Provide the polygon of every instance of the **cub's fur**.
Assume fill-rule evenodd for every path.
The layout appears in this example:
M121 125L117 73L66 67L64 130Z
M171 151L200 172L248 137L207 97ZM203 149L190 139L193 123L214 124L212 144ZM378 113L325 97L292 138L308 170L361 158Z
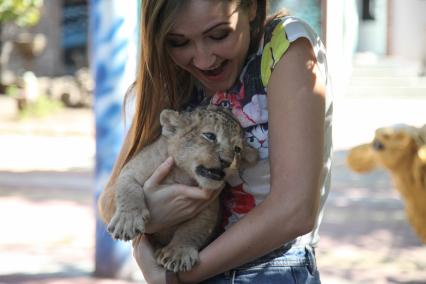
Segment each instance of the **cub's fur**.
M158 140L146 147L124 166L115 185L116 210L108 226L108 230L115 239L129 240L134 238L145 230L145 222L149 222L150 213L145 203L143 187L145 182L159 165L169 156L173 157L175 164L171 172L165 180L163 184L177 184L195 185L208 190L222 190L228 177L237 173L241 166L252 164L257 161L257 151L245 144L244 139L244 131L230 113L217 107L211 106L207 108L198 108L191 112L180 113L170 110L163 110L160 116L160 122L162 126L162 134ZM169 229L155 233L153 237L157 247L156 252L157 262L170 271L188 271L198 262L198 250L207 244L219 220L219 201L217 199L195 217Z

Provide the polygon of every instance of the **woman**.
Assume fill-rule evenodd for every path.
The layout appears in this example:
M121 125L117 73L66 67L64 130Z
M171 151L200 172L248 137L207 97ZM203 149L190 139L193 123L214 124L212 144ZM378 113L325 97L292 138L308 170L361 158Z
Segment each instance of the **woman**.
M325 53L319 38L307 24L295 18L277 16L265 22L266 0L143 0L142 7L141 58L135 91L136 111L131 127L107 188L100 200L100 209L105 221L109 221L108 209L114 206L114 198L110 191L121 168L132 156L157 138L160 130L158 116L162 108L184 109L189 106L210 103L230 108L245 129L247 141L258 150L261 158L257 165L243 172L240 177L233 180L223 196L226 212L223 222L225 232L200 252L200 262L190 271L176 274L168 272L156 265L148 235L142 236L134 243L134 256L148 283L295 283L320 283L313 248L318 240L318 225L329 185L331 142L331 104L327 94L327 74ZM167 159L143 186L151 214L150 223L145 227L148 234L195 216L214 197L198 188L180 185L164 186L156 190L173 166L173 160Z

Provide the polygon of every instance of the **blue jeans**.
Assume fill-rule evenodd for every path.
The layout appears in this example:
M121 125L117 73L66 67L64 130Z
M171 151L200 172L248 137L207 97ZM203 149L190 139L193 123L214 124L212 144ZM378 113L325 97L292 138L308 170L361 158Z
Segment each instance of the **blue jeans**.
M202 282L204 284L279 284L319 284L321 283L316 264L316 260L314 250L309 246L290 246L280 248L250 263L235 269L219 275Z

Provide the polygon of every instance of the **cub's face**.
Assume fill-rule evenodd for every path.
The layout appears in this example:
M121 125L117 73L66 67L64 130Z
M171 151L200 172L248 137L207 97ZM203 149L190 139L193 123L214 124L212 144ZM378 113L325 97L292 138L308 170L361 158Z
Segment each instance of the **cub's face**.
M207 109L197 109L192 112L183 113L179 113L169 110L164 110L161 114L160 120L163 128L162 134L168 138L169 144L169 154L173 156L177 166L185 170L197 183L200 187L213 190L222 188L226 179L240 168L241 163L252 164L256 162L257 158L257 151L245 144L243 137L244 133L238 122L228 112L216 107L210 107Z

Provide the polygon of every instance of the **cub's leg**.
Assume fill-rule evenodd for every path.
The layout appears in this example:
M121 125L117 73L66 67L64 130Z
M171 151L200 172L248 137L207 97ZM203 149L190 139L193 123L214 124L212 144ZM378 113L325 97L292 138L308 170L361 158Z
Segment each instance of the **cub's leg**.
M168 270L175 272L182 271L189 271L199 260L199 249L206 245L210 238L213 234L219 219L219 200L213 202L210 206L201 212L192 219L180 225L175 232L172 239L168 245L162 248L157 249L155 253L157 262Z
M109 224L107 229L115 239L127 240L131 240L139 234L144 232L145 228L145 222L148 221L150 215L145 202L142 185L138 183L134 176L130 174L124 173L120 175L117 181L116 188L116 196L117 208Z
M124 166L119 175L115 186L116 210L108 226L108 230L112 235L116 239L128 240L132 239L145 231L145 222L149 220L150 215L145 201L143 187L144 183L152 175L154 171L167 157L167 147L165 139L161 138L149 145L133 158Z

